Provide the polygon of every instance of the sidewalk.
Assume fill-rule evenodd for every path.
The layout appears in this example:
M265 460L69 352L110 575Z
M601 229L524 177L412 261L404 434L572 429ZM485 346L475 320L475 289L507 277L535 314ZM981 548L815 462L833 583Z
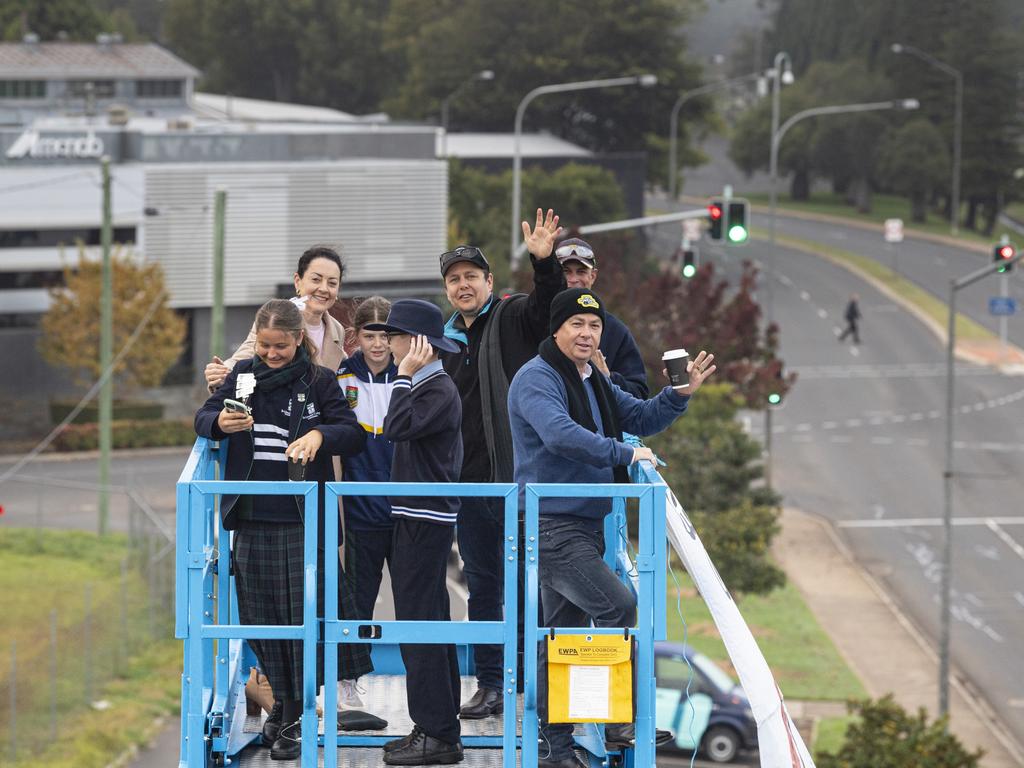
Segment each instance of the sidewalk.
M937 699L937 660L931 645L914 627L872 577L857 564L826 521L794 509L785 509L781 518L782 529L773 546L773 554L849 665L860 678L871 697L877 698L891 691L902 706L912 712L923 706L934 716ZM998 722L993 723L988 705L970 695L956 677L955 667L951 696L951 729L968 748L983 747L986 753L981 762L985 768L1013 768L1024 765L1024 752L1010 741Z

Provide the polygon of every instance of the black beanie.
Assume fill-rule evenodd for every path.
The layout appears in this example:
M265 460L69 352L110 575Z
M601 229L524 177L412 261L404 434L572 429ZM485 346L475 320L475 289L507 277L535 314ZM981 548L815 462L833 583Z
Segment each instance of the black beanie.
M552 335L570 318L574 315L588 313L598 316L604 325L605 319L605 311L599 297L588 289L576 288L571 288L558 293L552 301L550 309L550 325L549 330Z

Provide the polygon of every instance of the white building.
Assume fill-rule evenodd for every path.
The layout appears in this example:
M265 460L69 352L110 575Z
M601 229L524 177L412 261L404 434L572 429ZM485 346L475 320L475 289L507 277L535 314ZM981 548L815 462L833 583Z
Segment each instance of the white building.
M195 93L196 70L156 44L125 44L113 36L100 36L95 44L51 42L0 43L0 334L18 334L21 355L32 355L40 317L49 305L48 287L59 284L64 260L76 256L79 241L94 255L98 252L101 217L100 155L111 157L114 240L133 244L140 257L163 265L174 307L189 317L192 330L188 356L196 376L208 357L214 194L219 187L227 190L226 245L227 343L240 342L259 303L290 290L295 261L304 249L317 242L337 246L347 263L343 294L432 295L438 291L437 258L447 244L447 166L435 153L438 128L391 124L385 115L357 117L337 110Z

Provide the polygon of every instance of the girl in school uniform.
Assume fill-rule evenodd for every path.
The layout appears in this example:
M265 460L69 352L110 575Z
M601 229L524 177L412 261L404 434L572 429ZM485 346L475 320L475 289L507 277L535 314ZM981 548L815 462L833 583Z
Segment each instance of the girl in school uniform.
M352 320L357 349L338 369L337 382L366 435L366 447L362 452L344 462L343 479L349 481L384 482L389 481L394 450L393 443L383 435L383 427L397 371L393 361L386 332L367 330L366 324L385 322L392 304L382 296L371 296L358 304ZM346 496L344 502L346 572L353 589L359 618L372 619L385 563L391 564L391 544L393 529L390 506L387 496ZM361 691L354 681L343 680L339 682L338 707L362 709Z
M319 482L319 519L318 610L323 616L324 590L323 483L335 480L331 455L349 458L361 452L367 439L336 383L333 370L315 365L315 349L305 331L305 321L299 308L287 300L270 300L256 313L254 357L238 362L195 416L195 429L200 436L228 442L226 480L288 481L288 460L305 465L305 479ZM240 621L244 624L289 625L302 624L305 523L302 498L293 496L225 496L221 503L223 529L234 531L232 555ZM299 724L303 670L301 641L259 640L249 642L274 691L274 708L264 727L264 741L271 744L271 759L296 759L301 749ZM373 670L366 646L339 643L339 670L347 677L355 677ZM355 605L349 590L341 590L340 616L355 619ZM236 413L223 405L225 399L246 400L251 413ZM322 684L323 647L318 648L317 679Z

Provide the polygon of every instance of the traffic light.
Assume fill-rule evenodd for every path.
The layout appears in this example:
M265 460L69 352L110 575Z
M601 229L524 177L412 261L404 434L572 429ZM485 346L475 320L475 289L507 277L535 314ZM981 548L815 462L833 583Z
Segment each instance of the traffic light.
M696 249L688 248L683 250L682 276L687 279L692 278L695 274L697 270L697 266L696 262L697 258L697 254Z
M723 201L719 199L713 199L708 206L708 219L709 223L708 232L708 238L710 242L722 242L725 223L725 211Z
M733 244L741 244L746 242L749 236L749 232L747 223L748 213L748 202L745 200L731 200L728 205L728 209L726 219L727 230L726 231L728 243Z
M993 249L993 261L998 262L1008 262L1013 259L1016 254L1013 244L996 244ZM1007 273L1012 271L1012 264L1007 263L998 270L999 273Z

